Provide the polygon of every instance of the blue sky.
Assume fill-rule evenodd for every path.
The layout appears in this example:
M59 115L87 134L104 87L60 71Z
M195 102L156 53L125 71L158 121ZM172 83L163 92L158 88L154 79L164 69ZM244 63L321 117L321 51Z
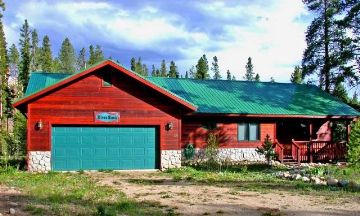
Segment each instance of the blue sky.
M214 55L218 56L221 72L224 78L228 68L238 79L242 79L245 72L244 67L249 56L253 57L254 71L260 74L261 80L268 81L272 75L276 81L288 82L295 64L300 64L305 45L305 31L311 20L311 16L306 10L301 0L247 0L207 1L203 0L193 1L166 0L154 1L137 0L117 1L92 1L88 0L78 1L52 0L5 0L6 5L5 18L5 32L9 45L13 43L18 44L19 30L25 19L28 19L30 26L38 30L40 38L47 34L50 38L53 51L57 55L61 41L68 36L78 52L83 47L87 48L91 44L98 44L102 46L105 54L119 60L124 65L128 66L131 57L141 56L144 62L151 68L151 64L159 65L162 59L169 61L174 60L178 66L180 73L183 73L196 63L200 56L205 53L210 63Z

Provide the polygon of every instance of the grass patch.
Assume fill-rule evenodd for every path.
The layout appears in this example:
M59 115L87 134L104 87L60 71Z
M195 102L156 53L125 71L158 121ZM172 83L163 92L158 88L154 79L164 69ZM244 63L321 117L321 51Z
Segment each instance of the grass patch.
M352 190L348 188L332 187L317 185L300 181L293 181L277 178L274 174L282 168L274 168L261 164L259 165L248 165L244 168L240 165L231 167L221 172L204 169L201 167L185 167L167 170L163 175L171 176L176 181L191 181L199 184L214 185L222 187L231 187L234 189L230 192L236 196L237 191L247 191L270 192L282 193L283 192L290 192L298 194L325 195L334 195L335 192L339 196L343 195L348 196L350 195L359 197L360 193Z
M100 186L84 174L74 173L60 173L50 172L46 174L37 174L12 170L0 170L0 183L18 188L23 192L18 199L26 201L27 205L26 209L30 213L36 215L116 215L120 214L131 215L163 215L165 214L158 202L137 202L126 197L124 193L107 186Z

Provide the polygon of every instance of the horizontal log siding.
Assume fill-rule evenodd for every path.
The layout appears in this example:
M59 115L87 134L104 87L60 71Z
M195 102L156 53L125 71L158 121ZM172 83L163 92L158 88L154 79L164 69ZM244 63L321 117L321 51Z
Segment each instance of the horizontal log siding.
M237 123L231 122L229 123L217 123L217 129L213 131L215 131L219 138L221 148L254 148L260 146L263 142L268 133L270 137L273 141L274 140L276 128L275 123L260 123L260 141L238 141ZM182 148L185 148L187 144L191 143L195 145L196 148L204 148L206 145L206 138L209 132L210 131L202 127L202 123L189 121L183 121L182 126L182 138L181 140Z
M177 150L180 146L180 115L182 111L180 105L155 91L122 74L114 73L112 87L102 87L102 78L101 74L103 70L112 70L109 68L104 68L94 74L69 84L64 87L36 100L29 103L28 116L29 122L28 150L33 151L47 151L51 150L51 125L65 124L70 125L130 125L141 125L158 126L160 135L160 150ZM120 113L120 119L119 123L94 123L94 111L111 111ZM40 119L43 123L43 127L40 131L35 129L35 125ZM169 122L173 122L173 129L168 131L164 126Z

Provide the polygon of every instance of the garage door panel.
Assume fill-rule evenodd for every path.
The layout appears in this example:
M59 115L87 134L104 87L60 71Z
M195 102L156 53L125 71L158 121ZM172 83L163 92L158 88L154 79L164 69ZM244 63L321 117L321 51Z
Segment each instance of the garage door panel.
M151 169L156 168L156 157L158 150L156 144L156 129L153 127L99 127L95 126L87 127L59 127L52 128L52 168L55 170L83 170L106 169Z

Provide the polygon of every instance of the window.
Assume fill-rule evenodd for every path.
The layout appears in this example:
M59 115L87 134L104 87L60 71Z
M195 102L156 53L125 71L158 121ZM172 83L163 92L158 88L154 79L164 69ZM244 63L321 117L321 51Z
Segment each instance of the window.
M106 73L106 71L103 75L103 82L102 86L104 87L108 87L112 86L112 78L110 73Z
M257 123L239 123L238 126L238 141L255 141L260 140L259 134L259 124Z

